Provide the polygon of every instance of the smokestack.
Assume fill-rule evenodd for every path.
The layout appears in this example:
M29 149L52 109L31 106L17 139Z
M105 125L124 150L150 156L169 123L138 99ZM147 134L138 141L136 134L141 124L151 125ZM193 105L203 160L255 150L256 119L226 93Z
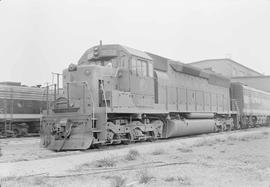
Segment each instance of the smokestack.
M102 46L102 40L100 40L100 46Z

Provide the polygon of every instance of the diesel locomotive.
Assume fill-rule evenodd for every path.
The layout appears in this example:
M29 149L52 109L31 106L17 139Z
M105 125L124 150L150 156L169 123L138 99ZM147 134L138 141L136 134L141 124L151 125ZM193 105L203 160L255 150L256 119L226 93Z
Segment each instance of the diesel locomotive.
M150 53L119 45L98 45L87 50L81 57L76 65L72 64L63 71L63 95L55 95L53 103L44 112L41 124L41 142L43 146L55 151L66 150L86 149L101 144L115 144L151 140L197 134L223 131L242 128L252 125L269 123L270 109L270 94L265 92L256 93L256 90L236 83L232 85L229 79L220 75L193 67L189 65ZM256 95L256 99L252 101L250 92ZM257 112L252 111L254 106ZM265 100L260 100L262 95ZM260 109L263 105L264 110Z

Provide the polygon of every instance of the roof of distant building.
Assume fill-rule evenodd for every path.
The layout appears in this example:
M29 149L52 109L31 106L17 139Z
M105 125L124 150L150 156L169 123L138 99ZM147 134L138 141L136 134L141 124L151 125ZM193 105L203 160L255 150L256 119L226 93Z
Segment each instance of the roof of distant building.
M188 63L192 65L193 64L197 64L202 63L208 61L225 61L223 60L227 61L230 61L249 70L250 71L251 71L258 74L258 75L262 75L263 77L263 74L256 71L252 69L237 62L229 58L223 58L219 59L207 59L195 62L190 63Z

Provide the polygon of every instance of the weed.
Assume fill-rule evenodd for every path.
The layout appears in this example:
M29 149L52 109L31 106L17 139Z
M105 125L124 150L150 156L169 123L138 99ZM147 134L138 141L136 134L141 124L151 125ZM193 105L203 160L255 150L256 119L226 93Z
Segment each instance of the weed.
M36 185L40 186L46 184L44 180L44 178L39 177L35 177L33 181L33 184Z
M98 160L95 162L94 163L95 166L98 167L113 167L115 166L117 162L114 158L110 157L105 158L107 157L104 158L99 160Z
M253 138L246 136L243 137L241 137L237 140L242 141L248 141Z
M186 177L178 176L177 179L177 181L183 185L191 185L191 184L190 180Z
M80 172L88 169L92 167L94 167L92 166L97 164L93 163L95 164L91 163L87 162L87 163L82 164L75 167L74 170L71 170L72 172L77 171L75 172Z
M139 177L139 183L142 184L146 184L150 182L154 177L150 175L146 169L139 171L138 175Z
M125 187L126 185L126 179L120 176L113 176L112 179L111 187Z
M238 139L234 136L230 136L229 135L228 140L232 141L236 141Z
M153 151L152 154L155 155L160 155L165 153L164 149L157 149Z
M175 177L169 177L165 179L166 182L170 182L177 181L182 185L191 185L191 183L189 179L190 178L179 176Z
M26 178L20 177L11 176L7 177L0 179L0 187L2 182L3 186L16 186L20 187L29 186L44 186L51 187L52 185L47 183L47 182L44 177L36 177Z
M206 139L202 140L198 141L199 142L194 145L195 147L208 146L213 146L213 141L212 141Z
M224 139L220 138L216 138L216 142L222 142L220 143L227 141Z
M128 153L125 157L125 159L129 161L134 160L138 159L136 158L141 154L137 151L139 150L134 149L131 149L131 151L130 149Z
M220 153L225 153L227 151L225 150L221 150Z
M176 150L182 151L180 152L187 153L192 152L192 149L186 148L179 148Z
M230 136L229 135L228 140L235 141L249 141L255 139L261 139L266 137L264 136L268 134L268 132L263 132L259 134L255 134L245 135L240 137L234 136Z
M80 166L84 168L88 168L92 166L92 163L86 162L88 163L85 163L81 165Z
M0 178L0 182L11 181L16 181L22 179L19 177L13 176L10 176L6 177Z
M174 177L169 177L164 179L166 180L164 181L168 182L172 182L176 180Z

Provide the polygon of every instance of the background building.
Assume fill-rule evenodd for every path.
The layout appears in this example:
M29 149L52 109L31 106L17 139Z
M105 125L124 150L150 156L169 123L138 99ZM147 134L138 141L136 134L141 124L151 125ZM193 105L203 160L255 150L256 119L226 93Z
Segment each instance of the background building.
M270 74L269 76L265 76L262 74L239 63L227 58L223 59L209 59L196 62L190 63L190 65L203 69L217 73L230 78L232 82L239 82L251 87L265 91L270 92Z
M270 76L256 76L254 77L234 77L232 78L232 82L240 82L244 84L252 87L258 89L265 91L270 92Z
M264 75L260 73L245 66L230 59L226 58L224 59L209 59L196 62L190 63L190 65L203 69L210 70L208 71L213 71L227 77L232 77L257 76L262 76Z

